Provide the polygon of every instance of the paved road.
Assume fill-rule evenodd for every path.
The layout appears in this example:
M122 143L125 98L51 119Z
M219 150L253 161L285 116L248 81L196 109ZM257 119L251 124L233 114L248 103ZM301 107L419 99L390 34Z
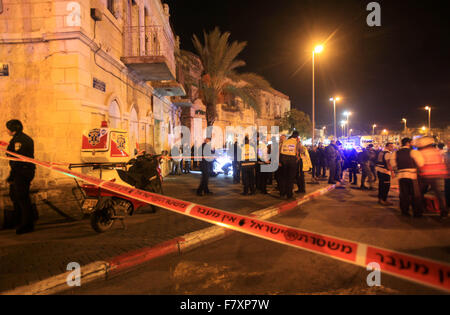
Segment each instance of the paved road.
M366 281L369 272L362 268L322 256L242 234L236 232L227 238L184 254L160 258L140 266L126 273L117 275L110 279L86 284L77 289L66 291L65 294L222 294L226 295L239 294L438 294L442 292L385 274L381 275L381 287L368 288ZM344 189L337 189L315 201L307 203L290 213L273 218L272 221L313 231L443 261L450 262L450 220L442 221L437 216L427 216L421 219L402 217L397 207L387 208L376 204L376 192L364 192L348 187Z
M77 262L82 266L94 261L103 260L137 249L155 245L174 238L210 226L206 223L161 209L156 214L146 213L139 213L127 220L128 229L124 231L119 223L110 231L104 234L97 234L91 228L88 220L69 222L51 217L41 218L34 233L17 236L13 230L0 231L0 292L31 283L65 272L67 265L71 262ZM165 194L180 199L195 202L209 206L244 214L279 203L279 199L266 195L259 194L254 197L241 196L242 185L232 185L232 178L221 175L210 180L210 188L215 193L213 196L201 197L196 196L195 191L200 181L200 174L170 176L166 178L164 186ZM322 186L308 185L307 189L309 192L324 186L324 182Z

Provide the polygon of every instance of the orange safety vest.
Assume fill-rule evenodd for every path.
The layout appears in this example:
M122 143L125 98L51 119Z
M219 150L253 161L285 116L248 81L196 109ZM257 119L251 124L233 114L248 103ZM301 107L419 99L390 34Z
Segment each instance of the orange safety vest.
M439 150L435 148L426 148L420 151L424 159L424 165L419 168L419 175L424 178L444 178L448 177L448 170L444 160L443 156Z

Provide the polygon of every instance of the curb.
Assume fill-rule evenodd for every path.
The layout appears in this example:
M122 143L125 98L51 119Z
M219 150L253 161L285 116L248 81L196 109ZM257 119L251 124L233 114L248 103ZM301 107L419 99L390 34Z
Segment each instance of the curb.
M123 254L105 261L100 261L94 262L82 267L80 281L87 283L100 278L106 278L109 274L113 274L149 261L153 259L168 255L177 252L182 253L216 241L225 237L233 233L233 231L219 226L213 226L187 234L151 247L144 248ZM72 271L64 273L27 286L22 286L9 291L0 292L0 295L44 295L53 294L67 289L67 277ZM331 185L292 201L283 203L253 212L248 215L265 220L294 209L298 206L325 194L335 189L338 185Z

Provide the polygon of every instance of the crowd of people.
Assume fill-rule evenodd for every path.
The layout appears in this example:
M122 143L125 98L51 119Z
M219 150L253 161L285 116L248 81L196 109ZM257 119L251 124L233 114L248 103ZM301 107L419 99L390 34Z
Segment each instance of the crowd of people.
M269 185L273 186L272 191L278 191L281 198L293 198L295 184L297 187L296 194L306 193L305 172L311 172L312 184L316 184L320 181L328 179L329 184L344 184L344 172L348 172L349 184L358 187L362 190L378 190L378 203L384 206L393 206L388 197L392 180L396 177L399 183L400 199L400 207L403 215L409 216L410 206L414 217L421 217L427 206L425 195L428 191L433 193L442 217L448 217L449 193L450 185L449 178L450 160L448 152L444 154L444 144L436 145L433 137L423 137L414 141L408 138L403 138L400 148L395 148L394 143L386 143L383 148L375 148L373 144L359 150L353 147L344 148L341 142L332 140L329 145L325 147L321 142L316 146L305 147L301 143L298 132L294 131L289 138L282 134L278 143L279 147L279 168L273 172L262 171L264 166L270 164L272 145L275 139L268 144L257 135L256 142L251 142L247 135L242 146L235 140L232 157L233 179L234 184L243 183L243 195L253 195L257 193L267 194ZM211 172L212 160L207 161L204 156L199 164L203 174L201 183L197 191L198 195L211 194L208 187L208 178ZM440 181L445 182L445 197L440 186ZM202 146L211 146L209 137ZM378 181L378 187L374 186Z

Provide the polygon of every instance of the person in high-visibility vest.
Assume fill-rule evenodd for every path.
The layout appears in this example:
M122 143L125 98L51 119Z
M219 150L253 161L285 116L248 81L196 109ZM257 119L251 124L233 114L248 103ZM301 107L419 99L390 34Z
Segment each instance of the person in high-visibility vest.
M298 154L299 150L298 141L298 131L294 131L290 138L284 142L281 146L280 155L280 162L281 166L280 175L280 197L282 198L286 196L289 199L293 197L293 185L298 169Z
M378 177L379 182L378 197L380 204L386 206L392 206L394 203L387 201L391 183L391 179L394 174L390 161L391 160L394 148L393 143L387 143L384 150L378 154L378 157L376 163L376 169Z
M402 215L406 216L410 216L409 209L412 205L413 211L413 217L421 217L423 211L421 195L417 178L417 168L423 166L424 162L421 154L416 150L412 150L411 144L412 140L409 138L405 138L401 140L402 146L398 151L393 154L391 161L392 168L397 170L398 172L400 195L399 194L400 202L400 207Z
M449 174L448 169L442 154L434 145L434 138L430 137L424 137L417 139L415 144L423 158L424 162L423 166L419 167L419 180L422 190L423 195L429 187L439 201L440 211L441 217L448 217L448 205L445 204L444 199L439 187L439 181L443 181L443 179L448 178Z
M244 185L243 195L248 195L249 193L252 195L256 193L255 178L255 168L257 163L255 150L253 145L250 144L248 137L245 137L245 143L242 152L241 164L243 185Z

